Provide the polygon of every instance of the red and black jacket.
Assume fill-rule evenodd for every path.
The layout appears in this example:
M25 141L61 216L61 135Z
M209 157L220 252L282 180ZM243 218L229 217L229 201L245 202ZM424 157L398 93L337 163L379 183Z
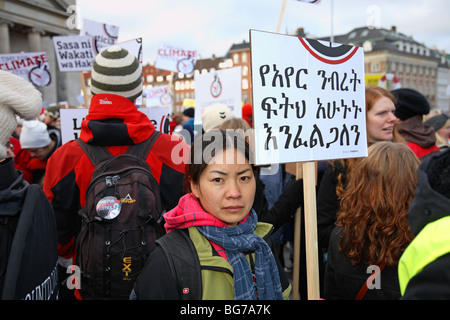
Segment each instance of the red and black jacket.
M86 201L86 191L95 168L74 139L59 147L48 161L44 187L44 192L52 205L56 216L58 231L58 247L59 255L66 258L73 257L75 250L74 241L81 227L81 220L77 211L84 206ZM139 111L135 105L127 99L117 95L109 94L97 94L92 99L89 113L82 123L80 137L84 142L95 145L107 146L110 152L115 156L123 154L130 144L137 144L148 139L156 129L145 114ZM189 153L189 147L181 140L174 136L166 134L161 134L155 143L146 160L160 187L161 199L164 207L169 210L176 206L182 193L186 160Z

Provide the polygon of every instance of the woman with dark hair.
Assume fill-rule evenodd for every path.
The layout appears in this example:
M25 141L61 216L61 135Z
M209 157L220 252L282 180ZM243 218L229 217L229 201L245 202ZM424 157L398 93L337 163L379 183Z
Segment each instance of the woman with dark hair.
M378 142L369 147L369 155L356 164L354 169L348 177L348 181L337 218L336 226L331 235L324 281L324 299L355 299L361 289L373 285L368 279L372 270L382 270L381 277L381 284L366 292L365 299L400 299L400 291L397 272L398 262L404 250L413 238L409 225L407 215L410 204L414 197L417 180L417 172L420 162L411 149L404 144L392 142Z
M231 131L213 130L201 135L197 136L191 149L190 162L186 170L186 186L189 192L180 199L178 206L164 215L167 234L157 241L158 245L149 258L135 285L131 299L159 299L246 300L274 300L289 299L290 285L270 246L270 235L272 228L270 224L258 222L257 214L252 208L256 188L252 155L248 144L242 136Z

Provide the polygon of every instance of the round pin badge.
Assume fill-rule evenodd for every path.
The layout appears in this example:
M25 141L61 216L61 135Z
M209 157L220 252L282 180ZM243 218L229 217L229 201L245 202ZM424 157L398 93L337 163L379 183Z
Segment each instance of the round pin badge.
M108 196L103 198L97 203L96 208L96 209L98 216L102 218L102 219L111 220L115 218L120 214L121 208L121 202L117 198L110 196Z

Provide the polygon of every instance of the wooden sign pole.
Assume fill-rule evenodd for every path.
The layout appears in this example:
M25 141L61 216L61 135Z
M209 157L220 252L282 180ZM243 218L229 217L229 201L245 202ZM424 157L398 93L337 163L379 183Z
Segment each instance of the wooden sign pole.
M301 246L300 248L301 225L301 208L299 207L296 212L294 223L294 250L293 273L293 300L299 300L299 286L300 264L300 254ZM302 175L303 168L301 163L296 163L296 180L301 179L303 174Z
M83 93L85 108L89 108L89 100L85 83L84 73L81 70L80 72L80 76L81 88Z
M174 72L171 72L171 78L169 82L167 91L165 99L164 107L167 107L168 102L170 93L172 91L174 78ZM170 114L172 114L172 108L171 106L169 113Z
M315 189L316 183L316 166L315 162L305 162L303 165L304 200L305 228L306 260L308 292L308 300L320 300L319 272L318 255L317 218L316 207L316 193Z

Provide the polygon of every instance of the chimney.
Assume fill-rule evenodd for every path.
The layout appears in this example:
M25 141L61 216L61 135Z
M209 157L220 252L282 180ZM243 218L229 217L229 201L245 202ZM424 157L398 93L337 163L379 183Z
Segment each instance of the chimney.
M397 27L395 26L391 26L391 31L395 33L397 32Z

